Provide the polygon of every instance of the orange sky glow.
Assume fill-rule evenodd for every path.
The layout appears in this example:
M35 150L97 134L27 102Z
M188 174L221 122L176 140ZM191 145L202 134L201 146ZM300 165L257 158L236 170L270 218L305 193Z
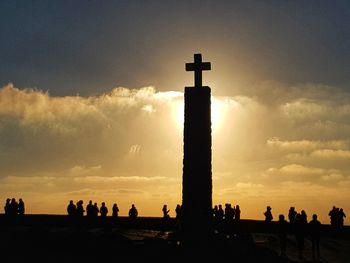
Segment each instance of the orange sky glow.
M142 216L161 216L162 204L168 204L172 217L176 204L181 203L182 179L182 165L183 93L173 91L161 92L152 87L136 89L114 88L111 92L88 97L76 96L57 97L35 89L19 89L11 84L0 88L0 102L2 150L0 186L0 197L3 201L8 197L23 198L26 203L27 213L46 213L65 214L68 201L82 199L86 205L90 199L100 204L104 200L110 208L114 202L118 203L121 215L125 215L133 202ZM350 116L349 100L332 94L328 86L303 85L293 87L295 93L290 93L282 83L261 83L261 89L270 91L271 98L244 96L212 96L213 148L213 204L233 203L241 206L242 218L263 219L264 208L269 204L276 219L280 213L287 214L289 206L295 206L297 211L305 210L310 217L317 212L322 222L329 223L328 212L333 205L344 208L345 212L350 210L346 197L350 186L349 166L350 148L348 136L350 127L343 125L341 120Z

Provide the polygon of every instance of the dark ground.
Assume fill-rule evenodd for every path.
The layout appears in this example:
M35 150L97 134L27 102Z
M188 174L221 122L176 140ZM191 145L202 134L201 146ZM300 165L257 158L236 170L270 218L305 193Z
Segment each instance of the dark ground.
M0 214L0 262L137 262L271 262L310 262L310 243L307 239L304 260L299 261L296 255L296 247L293 235L289 236L287 252L289 259L279 257L278 237L275 232L276 224L272 224L268 227L262 221L242 220L239 230L230 236L217 234L209 244L201 244L201 240L194 244L184 245L174 233L174 226L175 222L171 220L166 223L160 218L139 218L133 222L126 218L121 218L117 221L108 218L106 222L88 222L85 217L83 221L72 222L65 216L39 215L29 215L15 222L7 220ZM327 225L322 228L321 255L321 262L350 262L350 230L347 226L341 233L337 233Z

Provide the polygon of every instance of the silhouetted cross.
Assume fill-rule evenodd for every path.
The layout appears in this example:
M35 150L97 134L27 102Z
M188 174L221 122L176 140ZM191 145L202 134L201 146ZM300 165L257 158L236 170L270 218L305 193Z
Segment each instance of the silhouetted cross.
M194 63L186 63L186 71L194 71L195 83L195 87L202 87L202 71L205 70L211 70L211 66L210 62L202 62L202 55L200 54L194 54Z

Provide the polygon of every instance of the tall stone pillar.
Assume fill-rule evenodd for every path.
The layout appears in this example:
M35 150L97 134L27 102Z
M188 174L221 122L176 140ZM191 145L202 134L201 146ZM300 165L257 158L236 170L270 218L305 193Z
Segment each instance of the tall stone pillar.
M212 170L211 161L212 157L211 146L211 91L209 87L201 85L201 75L199 80L197 75L198 70L210 70L210 64L206 66L206 64L201 62L201 54L195 54L195 63L186 64L186 70L191 70L195 71L195 87L185 87L184 147L183 172L182 213L182 227L186 238L191 239L202 239L207 237L211 234L212 212Z

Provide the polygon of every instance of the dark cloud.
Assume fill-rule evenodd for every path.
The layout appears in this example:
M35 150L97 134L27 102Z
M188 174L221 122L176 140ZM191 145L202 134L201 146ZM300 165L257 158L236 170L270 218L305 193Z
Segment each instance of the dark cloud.
M324 2L304 2L218 1L149 1L142 3L124 1L106 2L102 4L98 1L63 3L64 2L48 3L43 1L27 4L20 1L2 1L0 5L0 37L5 40L0 43L0 56L2 60L0 67L0 86L12 81L18 85L48 89L53 95L73 95L77 94L90 95L108 91L109 87L116 86L139 87L149 85L154 85L165 90L180 90L191 83L192 77L184 72L184 63L191 59L194 52L203 52L205 58L213 62L213 71L205 77L206 82L212 84L217 83L217 95L234 95L255 83L267 80L276 80L285 83L304 83L308 82L321 83L349 89L350 52L348 48L350 44L349 14L350 6L348 1Z

